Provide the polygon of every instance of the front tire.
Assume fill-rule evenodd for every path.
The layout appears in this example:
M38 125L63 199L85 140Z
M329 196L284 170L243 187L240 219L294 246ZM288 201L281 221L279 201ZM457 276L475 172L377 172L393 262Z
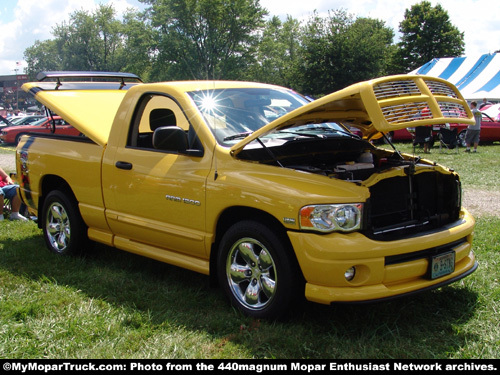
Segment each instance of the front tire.
M277 318L289 310L291 304L301 294L298 287L299 274L294 255L289 246L287 239L271 230L272 228L255 221L243 221L235 224L226 232L221 241L218 256L218 270L219 282L232 304L244 313L255 318Z
M81 252L85 243L88 241L86 225L81 217L76 200L61 191L55 190L50 192L44 202L42 221L42 229L47 247L53 252L59 255L73 255Z

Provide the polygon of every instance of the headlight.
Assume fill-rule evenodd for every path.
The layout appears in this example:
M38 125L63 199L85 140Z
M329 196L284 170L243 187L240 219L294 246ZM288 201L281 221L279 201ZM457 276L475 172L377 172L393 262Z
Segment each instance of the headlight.
M325 232L341 231L346 232L357 230L361 228L363 204L361 203L356 203L354 204L318 205L312 205L303 207L300 211L300 227L304 230L311 230Z

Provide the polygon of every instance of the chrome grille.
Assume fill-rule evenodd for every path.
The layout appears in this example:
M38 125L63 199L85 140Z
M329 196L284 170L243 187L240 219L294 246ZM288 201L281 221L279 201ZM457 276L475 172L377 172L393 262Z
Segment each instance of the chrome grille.
M405 96L420 95L420 91L417 86L413 80L402 80L400 81L384 82L377 85L373 87L374 92L377 99L378 100L400 97Z
M383 107L382 110L383 115L389 123L396 124L406 122L411 120L415 121L418 120L429 119L429 113L425 113L424 109L428 107L427 102L418 102L416 103L408 103Z
M448 102L438 102L441 111L444 117L449 118L468 118L465 108L460 104Z
M425 82L432 94L436 95L440 95L454 98L458 98L458 97L451 87L445 83L436 81L428 80L423 81Z

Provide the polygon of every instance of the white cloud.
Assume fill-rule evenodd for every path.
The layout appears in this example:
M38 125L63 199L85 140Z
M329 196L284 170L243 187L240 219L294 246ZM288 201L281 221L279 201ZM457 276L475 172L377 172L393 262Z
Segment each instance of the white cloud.
M25 49L34 44L36 40L46 40L53 38L52 31L56 25L69 21L70 15L76 11L83 10L90 11L96 8L99 3L113 3L114 7L118 14L122 13L133 4L138 4L137 0L92 0L88 1L74 0L14 0L15 4L10 10L5 5L0 5L0 75L5 75L14 74L14 70L18 61L22 61L24 66L23 56Z

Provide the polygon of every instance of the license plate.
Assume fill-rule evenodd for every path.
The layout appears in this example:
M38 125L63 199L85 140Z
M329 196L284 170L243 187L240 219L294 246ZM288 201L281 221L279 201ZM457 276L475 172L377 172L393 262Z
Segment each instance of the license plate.
M455 252L451 251L446 253L434 256L431 257L430 268L430 278L435 279L449 274L453 272L455 268Z

